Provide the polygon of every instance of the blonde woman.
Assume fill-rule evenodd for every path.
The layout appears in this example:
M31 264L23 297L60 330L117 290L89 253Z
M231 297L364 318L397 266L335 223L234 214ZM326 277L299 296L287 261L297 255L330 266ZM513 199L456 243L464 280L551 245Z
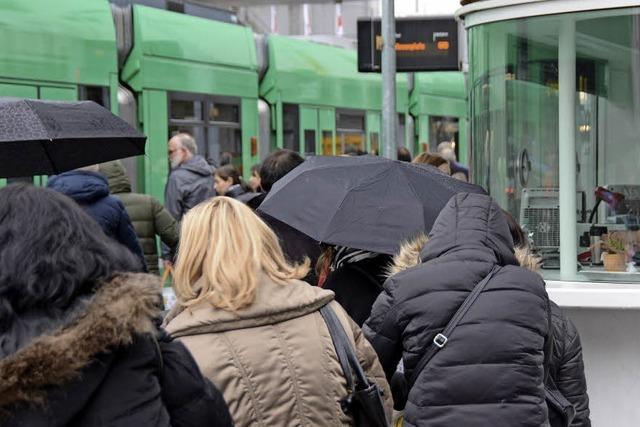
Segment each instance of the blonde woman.
M307 284L299 280L307 274L309 267L308 259L302 265L291 265L286 261L276 236L266 224L241 202L225 197L216 197L192 209L183 220L179 253L174 278L179 303L168 319L167 332L183 342L192 353L203 373L222 391L237 426L351 426L354 421L341 410L339 401L347 395L346 383L328 330L318 309L328 304L337 315L350 340L367 375L383 388L387 413L392 409L391 394L377 356L356 325L333 300L333 293Z

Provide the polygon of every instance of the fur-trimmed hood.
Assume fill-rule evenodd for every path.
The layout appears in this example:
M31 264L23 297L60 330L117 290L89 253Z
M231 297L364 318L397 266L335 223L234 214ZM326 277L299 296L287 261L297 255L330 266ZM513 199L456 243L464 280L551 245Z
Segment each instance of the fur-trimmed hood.
M401 245L397 254L393 257L393 261L387 272L388 276L392 276L405 270L421 263L420 253L428 241L428 237L424 234L421 234L409 240L408 240ZM520 266L534 272L538 272L540 268L540 259L527 248L515 248L515 255Z
M39 336L18 351L0 360L0 408L19 403L43 403L48 388L62 385L78 377L82 369L88 365L96 355L107 350L130 344L136 335L158 331L153 319L160 317L161 305L160 283L157 277L144 274L123 274L102 285L83 310L64 325L51 332Z

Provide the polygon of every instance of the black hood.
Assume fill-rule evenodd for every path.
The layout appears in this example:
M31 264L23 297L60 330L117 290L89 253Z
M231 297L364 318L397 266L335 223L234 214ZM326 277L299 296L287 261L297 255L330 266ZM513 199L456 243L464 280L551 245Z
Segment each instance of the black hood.
M491 197L479 194L460 193L452 197L443 209L436 220L429 236L429 241L422 251L421 256L423 262L434 259L449 253L465 249L472 249L484 251L492 251L495 255L499 265L519 265L514 252L513 243L506 220L501 209Z

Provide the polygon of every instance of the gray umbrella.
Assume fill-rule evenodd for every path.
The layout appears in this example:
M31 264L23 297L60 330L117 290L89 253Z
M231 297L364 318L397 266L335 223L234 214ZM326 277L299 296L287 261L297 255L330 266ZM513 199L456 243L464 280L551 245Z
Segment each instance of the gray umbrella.
M71 102L50 101L10 98L0 98L0 177L4 178L37 175L50 175L88 165L131 156L144 154L144 149L146 137L121 119L99 105L91 101Z
M429 166L389 160L381 157L371 156L345 157L327 157L317 156L308 159L275 184L259 210L301 231L319 242L350 247L388 254L394 254L402 241L419 233L429 232L436 218L449 199L456 193L485 193L483 189L475 185L456 180Z

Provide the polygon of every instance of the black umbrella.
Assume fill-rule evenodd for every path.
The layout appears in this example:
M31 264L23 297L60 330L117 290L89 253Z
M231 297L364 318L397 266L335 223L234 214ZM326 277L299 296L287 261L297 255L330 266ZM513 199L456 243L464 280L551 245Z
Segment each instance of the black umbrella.
M10 98L0 98L0 177L4 178L37 175L50 175L88 165L136 155L143 155L146 137L121 119L99 105L91 101L71 102L50 101Z
M454 194L463 192L484 194L484 190L475 185L453 179L431 166L395 161L373 156L343 157L318 157L309 158L275 184L259 210L299 230L320 242L367 250L380 253L394 254L403 240L422 232L429 232L440 211Z

